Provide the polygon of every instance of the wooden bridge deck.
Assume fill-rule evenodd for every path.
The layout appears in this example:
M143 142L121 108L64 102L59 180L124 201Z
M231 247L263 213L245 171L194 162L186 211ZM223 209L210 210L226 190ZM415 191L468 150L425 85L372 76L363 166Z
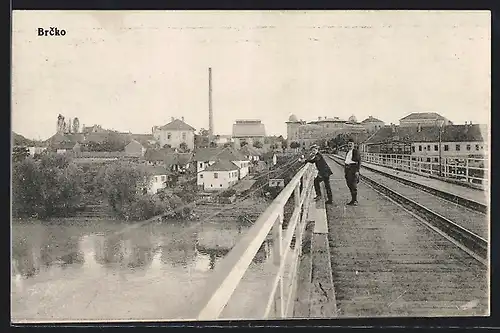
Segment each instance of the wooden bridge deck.
M396 317L484 316L489 314L487 269L481 264L436 232L428 228L419 220L400 206L363 183L359 184L358 194L359 206L345 206L350 197L343 175L343 170L334 161L328 161L334 173L330 180L333 192L333 205L326 205L326 214L322 215L321 203L314 218L314 228L309 226L309 238L312 244L305 244L301 266L294 317L324 318L347 317ZM328 231L324 230L326 222Z

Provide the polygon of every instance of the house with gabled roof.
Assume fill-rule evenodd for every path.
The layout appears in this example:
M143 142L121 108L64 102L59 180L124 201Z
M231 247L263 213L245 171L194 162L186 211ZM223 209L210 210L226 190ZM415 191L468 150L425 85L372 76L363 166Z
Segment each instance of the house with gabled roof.
M141 143L135 140L131 140L125 147L124 150L126 155L129 156L141 157L145 155L146 149Z
M371 116L370 114L370 116L362 121L361 120L361 124L368 132L372 133L376 131L385 126L385 124L383 121Z
M184 173L189 170L193 156L193 153L183 153L176 152L172 153L167 153L164 162L165 167L170 171L176 173Z
M156 126L152 128L152 133L155 138L159 143L161 147L168 145L173 148L183 148L180 146L184 143L189 150L193 150L194 148L195 129L191 126L184 122L184 116L180 119L172 118L171 122L160 127Z
M206 168L199 174L203 182L202 186L204 191L217 191L224 190L232 186L238 182L239 178L239 167L233 162L226 160L219 160L214 163L210 165Z
M156 194L160 190L165 188L166 184L168 171L164 167L158 166L142 165L141 168L146 174L143 180L139 181L137 185L137 189L138 193L143 193Z
M74 152L79 152L81 151L81 147L79 143L78 142L64 141L63 142L59 142L52 145L52 147L55 151L58 154L62 154Z
M250 161L244 156L232 147L228 147L224 148L202 148L197 150L194 155L193 160L196 164L196 170L198 175L197 182L198 186L203 186L204 182L203 176L201 172L205 170L208 167L222 160L231 162L236 165L239 169L238 175L238 179L241 179L247 176L249 172Z
M252 147L248 145L246 145L238 150L244 156L251 161L258 161L260 160L263 153L263 152L256 148Z

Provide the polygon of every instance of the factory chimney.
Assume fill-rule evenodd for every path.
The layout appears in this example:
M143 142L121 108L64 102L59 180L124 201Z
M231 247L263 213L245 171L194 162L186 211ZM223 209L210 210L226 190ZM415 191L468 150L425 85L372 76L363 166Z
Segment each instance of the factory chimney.
M214 134L213 114L212 105L212 70L210 66L208 70L209 78L209 84L208 88L209 98L209 137L212 138Z

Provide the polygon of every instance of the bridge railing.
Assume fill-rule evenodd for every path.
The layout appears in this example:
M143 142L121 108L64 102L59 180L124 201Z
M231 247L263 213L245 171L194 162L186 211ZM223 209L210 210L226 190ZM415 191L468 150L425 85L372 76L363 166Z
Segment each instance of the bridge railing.
M241 239L219 263L212 273L200 301L193 305L190 318L197 320L215 320L219 318L235 291L256 254L269 236L272 236L274 277L262 318L284 318L289 317L293 314L293 310L297 279L297 269L302 247L302 238L306 223L307 214L311 200L313 180L318 171L309 163L303 166ZM285 206L293 197L293 212L285 228L283 226ZM290 272L287 281L291 281L291 286L285 293L285 271ZM290 269L285 269L287 263L291 263ZM292 247L292 240L296 241Z
M369 153L364 152L361 157L363 161L374 164L425 175L441 176L445 178L456 180L464 180L462 181L483 185L488 185L488 160L483 158L473 158L464 156L442 157L440 163L438 157L433 156L429 157L430 161L418 161L416 156L395 154ZM435 161L436 157L439 161Z

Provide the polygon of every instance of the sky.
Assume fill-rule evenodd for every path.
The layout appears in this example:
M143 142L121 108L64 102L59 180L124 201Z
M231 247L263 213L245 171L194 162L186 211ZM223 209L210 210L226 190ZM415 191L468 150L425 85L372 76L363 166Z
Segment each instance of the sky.
M425 11L240 11L176 11L13 11L12 80L12 130L31 139L46 139L55 133L58 113L70 118L78 117L81 125L99 124L106 128L135 133L151 133L152 126L167 124L172 117L181 118L196 129L208 128L208 68L212 67L214 128L215 134L230 134L235 119L261 119L269 135L286 134L286 121L291 114L308 121L327 116L346 119L353 114L360 121L371 115L390 124L413 112L437 112L459 125L467 121L486 124L490 123L490 40L490 13L486 11L429 12ZM38 37L38 27L65 29L66 36Z

